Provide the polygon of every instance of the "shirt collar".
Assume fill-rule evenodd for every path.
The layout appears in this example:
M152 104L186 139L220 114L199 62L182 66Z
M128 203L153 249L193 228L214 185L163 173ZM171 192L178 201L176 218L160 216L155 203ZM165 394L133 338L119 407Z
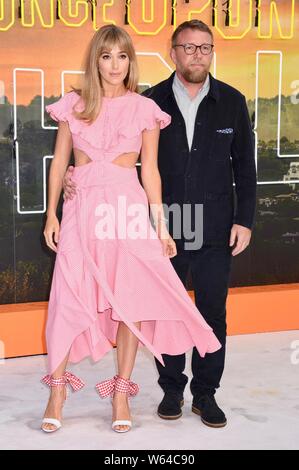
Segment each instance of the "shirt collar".
M191 101L195 100L197 97L208 89L209 89L210 85L210 78L208 73L205 81L201 89L199 90L197 95L192 99L190 98L188 90L179 78L176 72L175 73L173 81L173 86L174 86L180 90L180 92L184 93L190 100Z
M169 78L165 80L164 85L161 89L161 94L160 99L161 97L161 103L165 98L166 100L169 95L173 95L173 91L172 86L174 78L177 72L173 71ZM219 88L218 84L217 79L214 78L210 72L209 73L210 88L207 97L212 98L217 102L218 101L220 97Z

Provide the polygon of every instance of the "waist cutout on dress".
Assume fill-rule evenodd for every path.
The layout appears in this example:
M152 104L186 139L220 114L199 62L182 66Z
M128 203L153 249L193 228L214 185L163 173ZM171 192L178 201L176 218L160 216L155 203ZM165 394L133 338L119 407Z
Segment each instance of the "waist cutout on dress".
M137 166L130 168L121 166L106 160L95 160L86 164L74 167L72 178L78 187L104 186L129 182L138 179Z

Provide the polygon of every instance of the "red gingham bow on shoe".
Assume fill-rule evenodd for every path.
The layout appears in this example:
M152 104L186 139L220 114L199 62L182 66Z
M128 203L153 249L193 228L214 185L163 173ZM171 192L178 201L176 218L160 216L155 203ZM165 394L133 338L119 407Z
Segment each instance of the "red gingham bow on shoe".
M96 384L96 388L99 394L102 398L107 398L105 397L111 396L112 397L114 393L116 380L117 376L115 376L111 379L109 379Z
M42 378L42 382L43 382L49 386L55 386L60 385L71 384L70 385L74 391L77 391L84 387L85 383L83 381L73 374L67 371L66 371L63 376L60 377L55 379L51 375L47 375Z
M115 391L125 393L130 397L136 396L139 390L139 386L135 383L131 381L116 375L111 379L106 380L97 384L96 388L98 392L102 398L109 397L107 396L113 397Z

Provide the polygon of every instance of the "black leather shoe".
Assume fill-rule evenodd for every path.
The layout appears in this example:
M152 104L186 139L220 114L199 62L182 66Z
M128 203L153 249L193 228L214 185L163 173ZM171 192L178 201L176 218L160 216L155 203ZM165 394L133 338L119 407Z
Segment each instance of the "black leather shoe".
M184 400L181 394L173 392L166 392L161 402L158 407L157 413L160 418L168 420L174 420L179 418L182 416L182 412L181 408L182 408L184 404Z
M224 412L220 409L215 400L214 396L205 395L198 398L194 397L192 405L192 411L197 415L201 416L201 421L206 425L215 428L220 428L226 426L227 422Z

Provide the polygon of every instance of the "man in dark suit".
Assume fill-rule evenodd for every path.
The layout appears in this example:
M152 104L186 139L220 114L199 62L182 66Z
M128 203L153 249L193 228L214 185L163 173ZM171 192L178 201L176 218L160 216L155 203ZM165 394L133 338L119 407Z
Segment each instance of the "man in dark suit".
M217 404L214 396L224 370L226 334L226 302L232 257L240 253L249 245L255 212L256 188L256 176L253 134L244 95L234 88L214 78L209 71L213 56L213 34L209 27L201 21L191 20L180 24L172 36L171 57L177 69L169 78L146 90L143 94L152 99L166 112L172 116L172 123L160 132L158 162L162 185L162 202L168 206L174 204L183 209L184 204L190 206L192 216L199 205L203 208L203 239L199 247L187 237L183 228L181 237L177 238L173 234L175 222L170 216L169 233L176 241L177 255L170 259L182 282L186 285L187 274L191 270L196 306L212 328L222 345L221 349L202 358L194 347L192 355L192 370L191 391L193 396L192 411L201 416L202 423L214 427L226 426L226 416ZM185 354L176 356L164 355L165 368L156 360L159 376L158 382L164 391L164 397L158 408L158 415L165 419L177 419L182 415L183 393L189 377L184 374ZM73 187L67 176L64 186L65 192ZM191 217L191 228L194 233L195 218ZM234 202L233 179L235 183L236 206Z
M232 257L242 252L249 245L254 217L256 196L256 176L253 134L244 95L234 88L214 78L209 71L213 55L213 34L207 25L197 19L180 24L172 36L171 57L177 69L169 78L146 90L143 94L152 99L166 112L172 116L172 123L160 132L158 162L162 185L162 199L164 204L189 204L193 210L196 204L201 204L203 209L203 243L199 249L186 249L187 241L183 236L176 240L177 255L170 259L182 282L186 283L187 273L191 270L196 306L214 331L222 345L220 350L201 359L195 347L192 356L192 370L191 391L193 396L192 411L199 415L204 423L213 427L226 426L226 416L217 404L214 396L224 370L226 333L226 302ZM158 408L159 417L166 419L176 419L182 415L183 394L188 378L183 372L185 367L185 354L178 356L163 355L165 367L155 360L160 376L158 381L165 394ZM169 223L169 232L173 237L173 227L171 217ZM236 208L234 202L233 177L235 182Z

